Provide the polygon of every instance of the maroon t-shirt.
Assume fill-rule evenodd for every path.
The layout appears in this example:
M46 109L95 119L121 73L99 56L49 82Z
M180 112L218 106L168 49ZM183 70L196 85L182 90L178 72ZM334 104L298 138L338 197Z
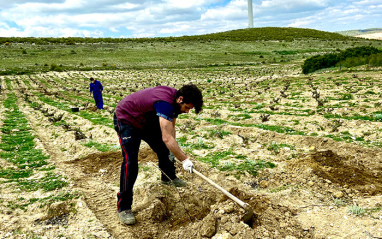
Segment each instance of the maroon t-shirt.
M173 88L166 86L156 86L158 87L149 88L139 91L129 95L124 98L118 103L116 107L115 112L117 119L138 128L143 128L147 120L145 117L150 112L154 111L154 103L158 101L164 101L169 103L173 106L176 96L177 90Z

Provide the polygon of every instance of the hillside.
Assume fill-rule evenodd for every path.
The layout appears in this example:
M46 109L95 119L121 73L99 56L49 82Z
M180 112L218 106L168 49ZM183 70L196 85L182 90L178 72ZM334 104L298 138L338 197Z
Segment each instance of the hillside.
M137 39L115 38L0 38L0 59L2 63L0 69L0 75L21 74L28 74L38 72L78 70L84 71L97 70L113 70L159 68L174 68L181 69L193 67L200 68L222 66L250 66L268 64L279 64L294 63L300 65L303 60L313 55L330 53L356 46L369 46L380 47L380 43L364 39L344 36L339 34L309 29L267 27L263 28L243 29L205 35L161 38L141 38Z
M335 32L337 33L346 36L353 36L353 37L361 35L370 34L380 33L382 32L382 28L372 28L368 29L359 29L355 30L341 31Z
M353 30L337 32L337 33L341 34L345 36L351 36L359 38L370 39L382 40L382 28L369 28L371 29Z
M134 42L168 42L191 41L212 41L216 40L235 41L254 41L267 40L290 41L300 39L344 40L351 40L351 37L342 35L338 33L333 33L311 29L297 28L266 27L261 28L251 28L234 30L223 32L202 35L175 37L142 38L83 38L79 37L57 38L39 38L29 37L25 38L15 37L0 37L0 44L11 43L33 43L37 44L58 43L64 43L68 45L79 43L111 43Z
M191 36L186 38L203 40L204 39L220 40L241 41L251 41L268 40L272 40L289 41L299 39L315 39L338 40L347 40L351 38L349 38L337 33L333 33L311 29L298 28L294 28L272 27L265 27L261 28L251 28L235 30L225 32L209 34L198 36Z

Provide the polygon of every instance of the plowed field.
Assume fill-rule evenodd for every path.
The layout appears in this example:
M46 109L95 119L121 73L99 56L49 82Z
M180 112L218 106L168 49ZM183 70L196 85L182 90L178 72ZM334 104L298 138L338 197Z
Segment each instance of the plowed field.
M382 117L382 69L359 69L353 72L324 72L308 76L301 75L295 65L285 66L274 65L267 67L231 67L211 69L71 72L1 77L0 114L1 141L0 164L0 238L239 238L382 238ZM139 158L139 175L135 185L133 209L138 223L131 226L122 225L116 213L116 196L119 189L119 175L122 158L112 120L114 107L126 95L144 88L162 85L178 88L187 83L194 83L202 89L205 107L201 114L181 115L177 122L177 138L180 145L191 157L196 169L253 208L254 216L247 222L243 221L245 210L196 175L185 172L181 167L176 168L178 176L188 182L187 187L181 188L161 184L156 154L142 142ZM88 91L89 76L100 80L104 87L104 110L96 110ZM38 152L47 159L37 159L29 152ZM72 112L71 107L80 107L80 112Z

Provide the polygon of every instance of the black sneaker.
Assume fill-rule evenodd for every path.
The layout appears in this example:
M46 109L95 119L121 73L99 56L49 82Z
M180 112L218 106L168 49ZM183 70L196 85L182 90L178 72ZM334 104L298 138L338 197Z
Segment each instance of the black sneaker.
M178 178L176 178L173 180L166 181L162 180L161 182L166 185L174 185L176 187L183 187L187 186L187 182Z
M128 225L131 225L135 223L135 218L131 210L124 210L126 211L122 211L117 213L119 217L122 222Z

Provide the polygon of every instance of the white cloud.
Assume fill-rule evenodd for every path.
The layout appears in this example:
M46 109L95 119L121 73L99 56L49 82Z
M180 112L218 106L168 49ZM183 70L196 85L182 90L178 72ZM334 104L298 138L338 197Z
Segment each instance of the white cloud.
M11 1L0 1L0 34L8 36L51 36L92 36L96 37L103 36L147 37L173 35L195 35L242 28L246 28L248 23L247 14L247 0L184 0L95 0L15 0ZM270 26L285 26L311 28L330 31L336 31L346 28L360 28L381 27L382 17L382 7L381 0L361 0L357 1L339 0L253 0L255 27Z
M123 3L118 5L117 5L113 8L118 9L129 10L134 9L139 7L139 4L127 3Z
M31 36L40 37L49 37L53 36L68 37L74 36L87 37L104 37L103 33L102 32L97 30L93 31L83 30L78 30L71 28L61 28L63 29L54 28L56 29L41 27L30 28L23 31L19 29L15 28L4 28L0 27L0 37L6 37L10 36L19 37L27 37Z
M209 2L205 0L165 0L164 3L164 5L173 7L174 8L185 9L203 6L207 3Z
M356 2L353 4L360 5L381 5L381 1L379 0L364 0L362 1Z
M11 36L18 37L27 37L27 35L23 32L19 30L21 29L16 28L12 28L5 26L0 26L0 37L7 37Z
M274 8L289 9L293 9L298 8L298 9L302 8L319 7L326 7L327 5L326 1L322 0L265 0L267 1L262 1L262 2L261 6L267 8Z
M343 13L344 14L346 15L351 14L359 13L361 11L359 9L353 8L352 9L344 10Z
M77 36L86 37L103 37L103 33L97 30L93 31L83 30L78 30L71 28L53 28L55 29L50 28L40 27L35 27L37 28L32 28L34 29L25 31L29 34L41 36L48 36L57 35L63 37Z
M233 1L232 1L226 6L213 9L208 9L205 13L201 15L201 20L211 20L211 19L215 20L228 19L233 18L231 19L243 18L243 19L247 18L248 11L247 7L248 5L246 0L235 0Z
M311 24L315 23L316 20L310 18L310 17L306 17L308 18L297 19L293 22L287 25L289 27L304 28L308 28Z
M172 26L168 28L162 28L159 32L159 33L164 34L171 34L187 31L191 28L191 26L186 24L181 24L183 25L178 26L178 28L175 28Z

